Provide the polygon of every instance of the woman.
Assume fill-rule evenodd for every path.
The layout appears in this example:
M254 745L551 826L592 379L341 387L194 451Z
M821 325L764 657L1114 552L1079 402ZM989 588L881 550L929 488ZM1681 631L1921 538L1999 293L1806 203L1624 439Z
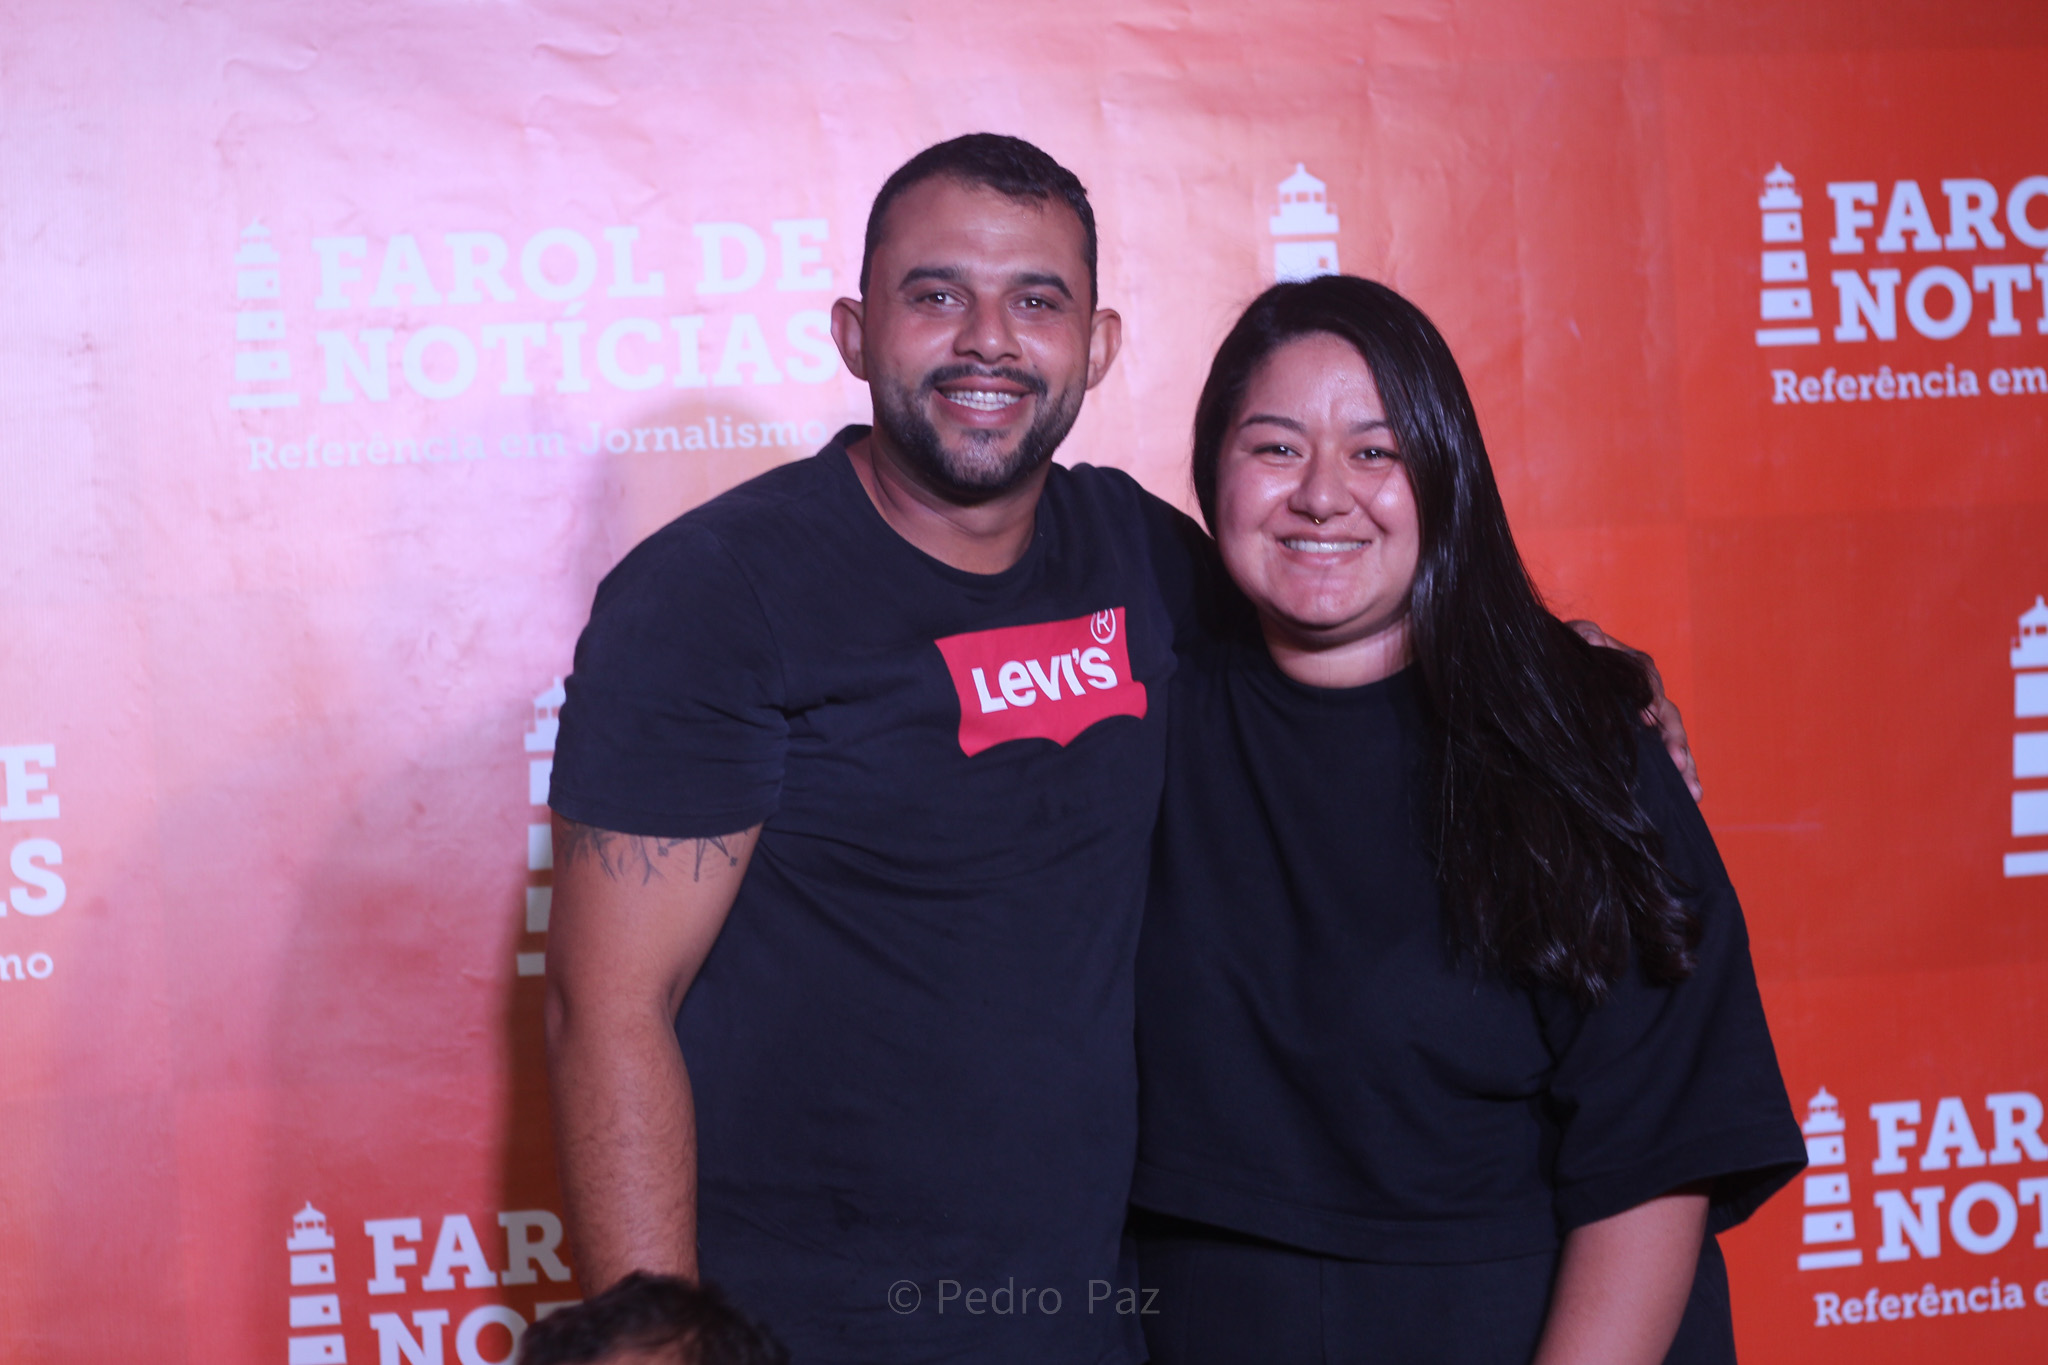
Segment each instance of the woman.
M1243 633L1193 648L1175 679L1169 773L1138 969L1143 1136L1133 1196L1155 1363L1733 1360L1725 1274L1712 1234L1743 1219L1804 1163L1754 984L1740 911L1699 813L1640 713L1650 694L1631 656L1589 645L1544 609L1517 557L1463 381L1439 333L1392 290L1352 277L1277 286L1254 303L1221 347L1196 413L1194 483L1225 565L1252 610Z

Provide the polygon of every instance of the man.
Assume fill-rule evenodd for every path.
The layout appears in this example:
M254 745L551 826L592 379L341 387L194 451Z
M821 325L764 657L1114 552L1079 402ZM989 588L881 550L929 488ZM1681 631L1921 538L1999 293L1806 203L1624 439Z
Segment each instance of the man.
M860 298L836 305L833 332L848 367L871 385L877 422L692 511L634 550L602 585L569 684L551 799L557 816L549 1004L551 1073L564 1187L583 1278L594 1290L637 1268L719 1281L806 1361L1128 1361L1142 1358L1119 1248L1135 1125L1131 964L1162 767L1162 687L1172 667L1173 602L1188 599L1187 523L1115 470L1055 467L1050 458L1118 351L1121 319L1096 305L1093 215L1078 180L1028 143L980 134L928 149L886 183L871 215Z
M859 298L835 305L834 337L851 372L871 385L876 422L693 510L637 547L602 584L569 682L555 767L555 893L549 969L550 1074L564 1191L583 1283L596 1291L636 1269L712 1279L769 1323L801 1362L1128 1362L1143 1358L1120 1236L1135 1144L1132 961L1163 762L1163 687L1206 560L1194 525L1115 470L1053 466L1051 456L1116 356L1122 321L1097 305L1094 217L1079 181L1032 145L977 134L920 152L883 185L869 219Z

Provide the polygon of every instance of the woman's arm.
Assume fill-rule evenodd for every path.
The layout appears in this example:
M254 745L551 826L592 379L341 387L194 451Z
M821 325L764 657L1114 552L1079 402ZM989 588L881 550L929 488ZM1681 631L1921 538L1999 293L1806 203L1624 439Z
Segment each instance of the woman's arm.
M1708 1199L1703 1186L1689 1186L1611 1216L1579 1227L1567 1234L1535 1365L1655 1365L1663 1360L1675 1336L1689 1296L1706 1226Z

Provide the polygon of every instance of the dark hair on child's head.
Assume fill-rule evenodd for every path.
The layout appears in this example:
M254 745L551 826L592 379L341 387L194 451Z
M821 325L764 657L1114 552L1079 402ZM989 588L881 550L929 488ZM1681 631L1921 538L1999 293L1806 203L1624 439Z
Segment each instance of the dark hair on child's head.
M632 1354L682 1365L789 1365L788 1353L765 1328L746 1317L714 1285L636 1271L594 1297L550 1315L526 1330L519 1354L520 1365L604 1365Z

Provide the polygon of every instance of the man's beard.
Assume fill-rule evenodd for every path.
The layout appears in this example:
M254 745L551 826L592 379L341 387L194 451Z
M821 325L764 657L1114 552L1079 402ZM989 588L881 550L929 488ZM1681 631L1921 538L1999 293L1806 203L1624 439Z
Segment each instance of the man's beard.
M901 383L883 382L872 385L876 423L925 484L957 505L977 505L1012 491L1049 461L1076 421L1084 391L1078 387L1057 403L1048 403L1048 389L1042 378L1014 368L954 365L930 372L914 391ZM973 377L998 378L1027 387L1038 405L1037 415L1007 457L992 449L1004 434L972 432L967 435L968 451L959 453L947 450L924 405L943 383Z

